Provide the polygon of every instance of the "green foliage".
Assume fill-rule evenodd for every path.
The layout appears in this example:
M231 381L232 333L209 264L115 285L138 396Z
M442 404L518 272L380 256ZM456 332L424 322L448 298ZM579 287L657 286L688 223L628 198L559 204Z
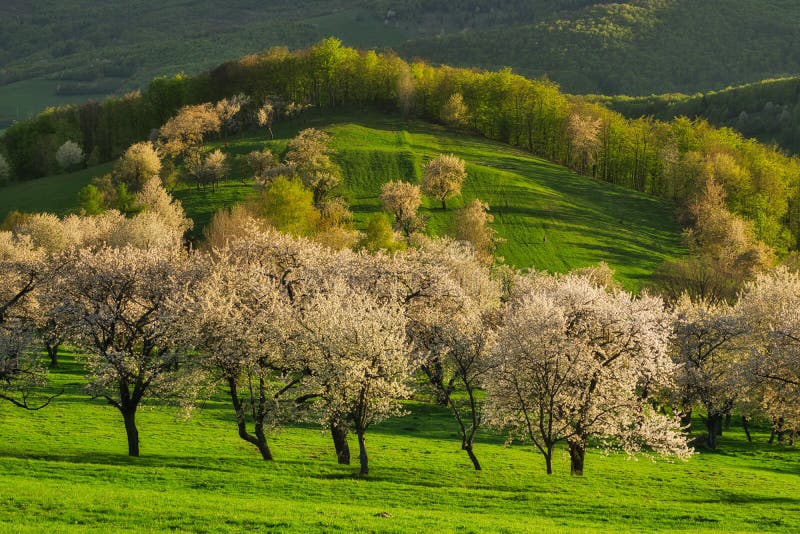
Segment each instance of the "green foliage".
M23 178L46 172L54 140L80 126L83 147L99 146L101 158L109 158L127 148L126 144L145 137L151 128L159 125L155 111L162 104L161 94L166 86L176 102L200 102L245 92L258 102L277 94L286 101L312 105L325 109L358 106L359 112L366 107L392 108L433 121L443 121L442 111L453 94L462 94L465 113L463 124L477 134L515 146L598 179L686 204L691 201L714 168L719 157L730 159L736 169L737 182L724 180L732 210L756 223L757 237L783 253L795 246L800 232L800 218L789 214L800 202L800 160L787 158L778 151L746 140L731 130L711 128L707 122L676 119L666 124L648 119L629 120L598 105L570 99L551 82L526 80L506 69L496 73L431 66L418 61L410 65L389 53L360 52L342 46L337 39L328 39L309 49L294 53L278 49L223 65L198 77L176 77L167 84L156 80L152 90L118 99L45 113L33 121L15 124L1 140L13 166Z
M300 180L295 178L291 179L279 176L271 184L267 190L256 194L249 203L252 212L258 216L264 218L277 229L295 236L310 236L316 231L320 220L320 214L314 206L314 194L306 188Z
M800 40L798 13L794 0L720 0L716 2L682 2L678 0L631 0L616 2L593 0L472 0L451 3L440 0L382 0L365 4L362 0L302 0L294 3L233 0L221 5L207 0L188 3L175 0L133 0L119 10L87 0L49 1L36 9L16 1L0 6L0 35L4 36L0 62L4 65L0 83L40 84L51 92L40 96L33 112L75 97L116 93L144 86L151 77L184 71L194 73L260 48L283 45L297 49L334 34L348 45L366 49L394 47L406 58L423 57L437 63L494 68L509 66L528 76L546 75L573 93L641 94L668 91L694 92L800 71L800 56L794 44ZM0 93L0 120L18 118L11 100L4 111ZM28 118L31 107L24 105L22 118ZM26 101L33 97L31 89L22 92ZM59 80L41 80L57 74Z
M137 203L135 192L130 191L125 183L121 183L116 186L115 194L113 201L109 207L116 209L125 214L133 214L139 211L140 207Z
M800 70L800 52L791 44L800 41L800 12L793 0L721 0L714 2L686 2L678 0L633 0L617 2L601 2L596 0L530 1L471 2L473 6L436 0L407 0L406 6L395 0L387 0L382 4L399 12L395 24L403 28L414 28L418 34L398 47L402 55L409 57L423 57L438 63L489 68L508 66L527 76L547 76L572 93L633 94L680 91L691 92L757 80Z
M201 102L246 92L257 102L278 94L282 100L331 109L345 106L392 108L437 122L447 119L440 114L453 94L462 94L464 108L463 125L478 134L519 147L602 180L683 203L690 202L714 168L717 157L733 158L738 182L724 180L732 210L756 222L756 236L783 253L795 246L800 230L800 218L791 214L792 206L800 205L798 181L800 160L786 158L776 150L745 140L731 130L711 128L706 122L676 119L666 124L648 119L629 120L600 106L567 98L552 82L527 80L506 70L493 73L445 67L434 68L418 61L410 65L391 54L362 53L343 47L337 39L327 39L314 47L294 53L278 49L225 64L199 77L176 77L167 84L156 80L153 91L84 106L47 112L33 121L15 124L2 140L13 166L23 178L45 173L55 134L46 128L58 126L65 132L79 125L83 135L82 146L100 146L101 158L109 158L127 148L124 143L143 138L158 124L154 111L166 86L177 101ZM583 125L580 140L571 125Z
M104 201L103 196L98 188L92 184L88 184L78 192L78 200L80 208L88 215L96 215L104 211Z
M365 232L359 246L371 252L383 249L390 252L405 249L405 243L395 240L394 234L390 217L384 213L377 213L369 218Z
M676 94L653 95L644 97L629 97L625 96L609 97L592 96L588 98L604 104L629 117L653 116L665 121L682 116L704 119L719 127L730 127L749 137L753 137L765 143L776 143L791 153L800 154L800 77L765 80L755 83L692 95Z

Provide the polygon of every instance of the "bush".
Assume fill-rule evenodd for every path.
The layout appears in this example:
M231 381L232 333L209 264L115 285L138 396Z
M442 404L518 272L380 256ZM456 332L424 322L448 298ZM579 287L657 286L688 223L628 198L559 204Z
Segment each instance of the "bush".
M87 215L96 215L104 211L104 201L102 193L100 191L95 185L89 184L80 190L78 194L79 205Z
M79 165L84 162L85 158L84 152L78 144L72 141L67 141L59 147L56 153L56 160L60 168L66 171L74 169Z
M288 179L284 177L278 177L267 190L261 193L251 201L250 206L251 212L258 217L267 220L272 226L281 231L297 236L312 236L318 228L321 216L314 206L313 193L309 190L297 179Z
M401 241L396 240L394 234L389 216L383 213L379 213L370 218L365 234L360 244L361 247L371 252L375 252L382 249L392 252L404 249L406 245Z

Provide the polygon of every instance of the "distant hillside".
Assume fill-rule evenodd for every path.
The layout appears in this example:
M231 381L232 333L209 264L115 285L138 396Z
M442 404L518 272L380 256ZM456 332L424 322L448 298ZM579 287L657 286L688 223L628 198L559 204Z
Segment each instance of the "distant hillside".
M494 69L508 65L521 74L534 77L546 75L571 93L638 94L706 90L800 72L800 11L795 0L717 0L710 2L671 0L635 0L614 3L586 0L467 0L459 2L440 0L294 0L230 0L222 3L208 0L143 0L96 2L88 0L8 0L0 3L0 84L33 79L47 79L51 98L32 99L24 86L0 93L0 123L39 111L44 105L58 103L60 97L118 93L144 84L155 75L171 75L181 71L193 73L247 53L277 45L300 48L332 34L342 39L345 44L365 48L394 48L408 59L418 56L437 63ZM18 99L18 106L7 104L8 99Z
M443 128L419 121L405 121L374 113L342 114L317 113L282 125L273 141L264 133L215 142L207 148L219 148L228 154L235 172L217 191L199 191L186 185L175 193L196 223L194 233L197 237L217 209L245 199L253 190L253 182L245 179L244 155L267 146L279 154L301 127L323 127L332 134L345 182L335 193L345 197L355 213L357 225L364 230L368 217L382 208L378 199L382 184L389 180L420 180L422 162L442 152L454 153L466 160L469 175L462 197L451 203L453 208L444 213L434 201L422 208L429 232L447 234L456 208L476 196L489 204L499 235L506 240L498 252L512 265L560 272L604 261L617 271L619 280L629 289L640 289L661 261L681 254L680 228L674 221L673 203L587 178L513 148L481 138L452 133ZM58 175L4 187L0 201L0 220L10 210L67 212L77 208L77 191L95 176L109 171L108 164L68 175Z
M680 116L705 118L714 125L731 127L749 137L753 137L765 142L778 144L791 153L800 154L800 76L764 81L725 89L717 92L699 93L694 95L674 94L656 95L645 97L614 97L592 96L587 99L602 103L629 117L653 116L662 120L669 120Z
M465 23L459 32L440 32L432 38L415 40L399 47L405 55L412 54L451 64L467 64L493 68L511 66L528 76L546 75L561 84L565 91L574 93L645 94L679 91L692 92L800 72L800 10L795 0L716 0L711 2L672 0L638 0L623 2L574 1L546 2L475 2L476 24ZM436 28L436 7L449 4L440 0L421 0L426 9L408 13L408 20L430 21L430 28ZM442 26L452 13L463 8L460 2L457 8L441 8L439 22ZM495 14L495 25L479 21L484 10ZM494 10L479 8L478 4L498 6Z

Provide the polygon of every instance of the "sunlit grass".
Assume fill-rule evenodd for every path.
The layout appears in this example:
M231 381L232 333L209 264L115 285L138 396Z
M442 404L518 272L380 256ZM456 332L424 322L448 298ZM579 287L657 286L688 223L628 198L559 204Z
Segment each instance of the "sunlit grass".
M179 418L175 408L160 406L143 409L138 419L141 436L142 457L127 458L123 424L116 409L85 396L81 366L70 356L63 358L61 368L51 373L52 387L66 392L45 409L33 414L0 404L0 532L219 531L342 531L418 532L649 531L797 531L800 527L800 453L794 448L767 445L763 427L754 436L756 443L748 444L737 426L723 436L718 453L703 452L684 463L628 459L623 455L589 451L585 478L570 478L567 451L557 453L554 476L545 475L542 457L530 446L504 446L501 436L481 434L475 447L485 471L475 472L460 448L455 426L445 410L420 401L408 404L410 415L377 425L367 436L372 468L369 480L356 478L357 466L337 466L330 437L311 424L293 424L270 437L276 460L271 463L262 462L256 450L237 438L231 410L223 396L210 400L189 422Z

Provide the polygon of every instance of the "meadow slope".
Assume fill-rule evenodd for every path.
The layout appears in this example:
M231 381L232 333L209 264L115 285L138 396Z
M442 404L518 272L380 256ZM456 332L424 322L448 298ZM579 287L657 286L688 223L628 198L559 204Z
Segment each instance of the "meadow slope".
M138 419L142 450L141 458L127 458L123 425L117 410L86 395L82 366L69 354L51 374L51 391L65 390L52 404L39 412L26 412L2 403L0 412L0 532L151 532L174 531L211 532L237 531L302 532L570 532L651 531L797 532L800 526L800 449L768 444L764 427L754 433L755 443L747 443L738 425L723 435L718 452L704 452L683 463L631 461L623 454L588 451L585 478L570 478L567 450L557 450L552 477L545 474L542 457L529 445L504 446L502 437L481 433L475 449L485 469L476 473L460 447L455 424L443 409L418 401L407 403L409 415L377 425L367 435L372 470L369 479L358 479L356 466L337 466L329 435L311 424L293 424L269 437L276 461L264 464L256 450L238 438L232 412L224 394L211 399L187 422L169 405L140 410Z
M217 209L245 199L254 190L243 161L247 153L267 146L280 155L289 139L304 127L321 127L331 133L345 181L335 192L350 202L358 227L364 229L369 216L382 208L378 198L382 184L389 180L419 181L423 162L440 153L454 153L467 161L468 177L461 197L450 202L450 209L444 212L436 203L428 202L422 210L432 234L448 233L456 209L474 197L488 202L499 236L505 240L498 250L508 263L523 268L531 267L559 272L604 261L617 271L619 280L629 289L639 289L663 260L681 253L680 229L674 221L674 207L668 202L582 176L518 150L482 138L455 133L421 121L408 122L370 111L329 114L312 113L298 120L278 125L275 141L265 132L212 142L205 149L219 148L229 154L232 172L228 181L215 191L198 191L190 186L180 186L175 193L196 225L192 235L198 237ZM109 171L109 164L75 173L15 184L0 191L0 219L11 210L66 213L77 208L77 191L95 176Z

